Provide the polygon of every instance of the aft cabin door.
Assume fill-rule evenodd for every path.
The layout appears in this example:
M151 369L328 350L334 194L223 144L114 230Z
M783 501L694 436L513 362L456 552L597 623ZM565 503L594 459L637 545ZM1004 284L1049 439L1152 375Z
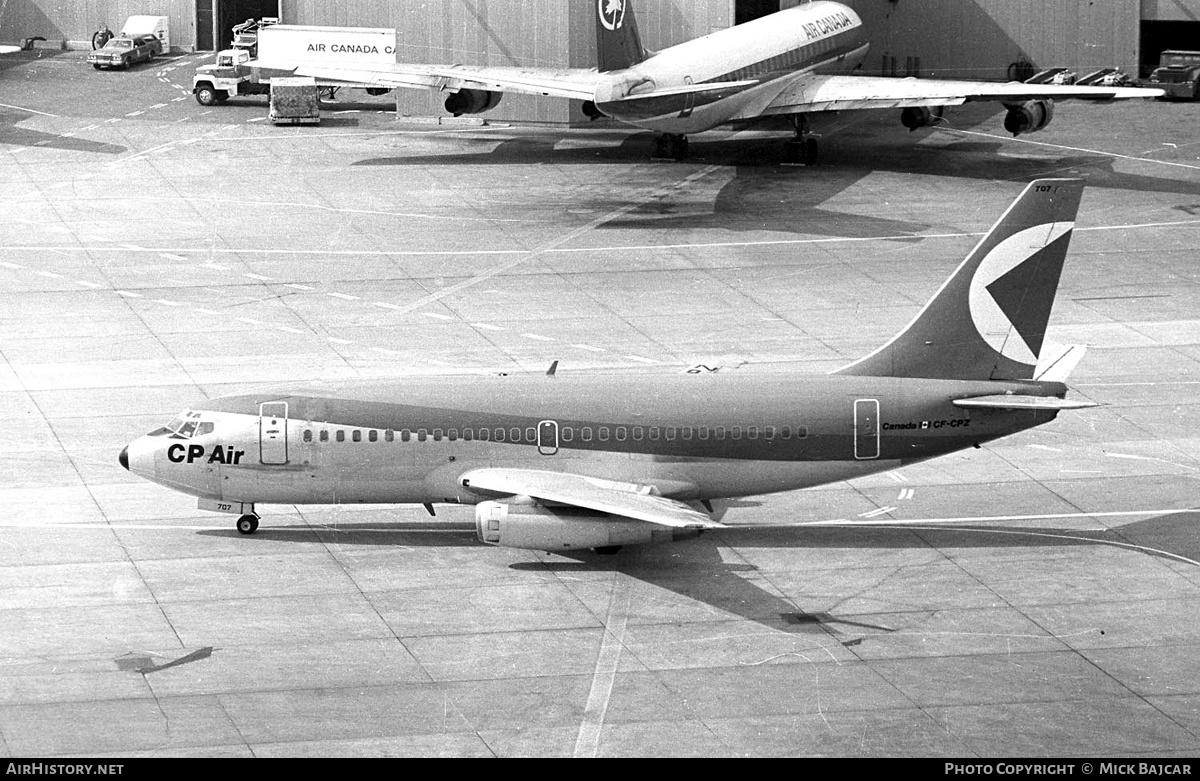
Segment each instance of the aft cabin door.
M558 450L558 425L556 421L550 420L542 420L538 426L538 445L539 453L543 455L555 455Z
M260 405L260 463L268 465L282 465L288 463L287 422L288 406L286 402L268 402Z
M861 460L879 458L880 448L879 401L872 399L861 399L854 402L854 442L855 458Z

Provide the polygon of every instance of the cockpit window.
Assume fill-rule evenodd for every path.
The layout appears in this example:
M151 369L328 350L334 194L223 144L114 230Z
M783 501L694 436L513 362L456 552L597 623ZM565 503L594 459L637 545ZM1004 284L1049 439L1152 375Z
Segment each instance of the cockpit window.
M158 436L169 435L176 438L186 438L211 433L216 426L212 422L200 422L201 412L184 411L174 418L165 426L150 433L150 436Z

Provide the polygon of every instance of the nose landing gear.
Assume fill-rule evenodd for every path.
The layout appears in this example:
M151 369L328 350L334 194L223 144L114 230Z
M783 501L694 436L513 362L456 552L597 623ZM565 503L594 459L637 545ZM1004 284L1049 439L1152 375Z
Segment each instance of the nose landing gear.
M257 531L259 524L259 516L253 513L242 514L238 519L236 526L238 531L242 534L247 535L253 534Z

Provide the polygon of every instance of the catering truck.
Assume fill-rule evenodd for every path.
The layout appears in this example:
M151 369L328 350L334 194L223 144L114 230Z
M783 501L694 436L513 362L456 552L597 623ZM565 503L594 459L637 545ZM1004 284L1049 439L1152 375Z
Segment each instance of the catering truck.
M327 27L299 25L271 24L257 28L255 57L247 46L219 51L215 63L199 67L193 79L193 92L200 105L209 106L225 102L229 97L269 94L271 78L293 76L296 67L306 64L325 63L373 65L395 63L396 31L390 28ZM346 82L324 83L317 79L317 87L346 87ZM389 90L364 86L370 94L383 94Z

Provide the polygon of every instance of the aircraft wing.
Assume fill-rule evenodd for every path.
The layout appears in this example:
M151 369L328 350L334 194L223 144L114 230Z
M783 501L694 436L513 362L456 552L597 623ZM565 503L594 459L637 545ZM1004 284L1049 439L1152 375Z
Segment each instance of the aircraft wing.
M1080 99L1105 100L1159 97L1163 90L1127 87L1108 87L967 81L912 78L898 78L809 74L793 80L761 110L761 115L777 115L816 111L831 111L959 105L970 101L995 101L1014 103L1040 99Z
M273 65L270 61L260 60L251 64L273 70L293 71L295 76L309 76L325 82L338 82L346 85L386 88L417 88L454 92L464 89L470 89L593 100L598 75L596 69L545 69L520 67L404 64L369 66L340 66L315 63L298 65L291 63Z
M464 487L498 493L532 497L539 500L565 504L665 526L681 528L723 528L723 524L714 521L707 515L680 501L655 494L653 486L618 482L569 473L521 469L483 468L468 472L459 479Z

